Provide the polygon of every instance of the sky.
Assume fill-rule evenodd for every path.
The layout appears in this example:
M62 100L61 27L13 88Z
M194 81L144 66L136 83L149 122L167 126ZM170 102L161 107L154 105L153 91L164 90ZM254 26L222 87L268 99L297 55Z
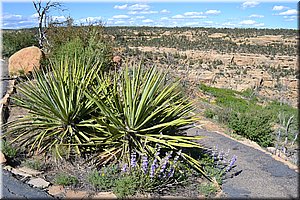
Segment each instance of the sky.
M248 1L199 1L159 1L155 0L131 1L88 1L90 2L72 0L74 1L61 1L64 11L60 10L51 10L49 14L52 18L52 20L63 21L69 16L74 19L75 24L81 24L92 23L101 21L105 26L147 26L170 27L202 27L233 28L273 28L298 29L298 1L256 1L252 0ZM32 1L26 1L2 0L1 29L12 29L36 27L38 19Z

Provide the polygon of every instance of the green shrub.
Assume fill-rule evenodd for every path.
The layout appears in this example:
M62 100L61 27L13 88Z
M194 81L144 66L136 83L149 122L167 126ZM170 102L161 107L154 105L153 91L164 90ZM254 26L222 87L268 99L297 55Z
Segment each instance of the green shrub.
M75 186L79 181L78 180L75 176L73 176L63 173L58 173L60 174L56 175L55 179L55 183L59 185L67 186L71 186L71 185Z
M198 190L200 193L201 194L205 196L206 197L212 197L216 194L218 190L214 184L212 183L202 183L204 184L199 184L198 186Z
M5 57L9 57L13 54L19 50L20 50L23 48L31 46L38 46L38 41L35 35L37 35L36 34L35 30L19 30L15 31L4 31L3 34L3 46L2 55Z
M204 116L207 118L212 118L210 119L214 118L215 115L216 117L216 113L211 109L206 109L204 112Z
M7 157L11 159L15 157L16 157L16 156L18 152L19 151L6 141L5 140L1 140L1 150L3 154Z
M93 25L93 24L86 25L76 26L72 23L67 23L66 26L58 26L54 23L50 23L47 32L47 37L49 41L50 46L45 47L49 49L50 57L58 57L65 56L65 54L69 54L73 55L73 52L80 50L84 48L86 56L92 57L100 59L106 69L110 69L112 65L112 59L113 51L112 46L113 42L110 37L106 36L104 32L104 27L100 24Z
M137 177L130 175L125 175L116 180L116 184L114 188L113 189L114 194L116 194L118 198L123 198L128 197L134 195L137 191L138 188L137 183L139 181L137 178Z
M24 162L24 166L31 168L31 169L40 170L43 168L43 163L42 165L41 161L37 160L27 160Z
M115 184L115 183L118 178L119 170L117 167L117 165L113 165L113 164L106 167L105 166L100 169L102 170L96 171L98 170L93 170L88 176L88 181L93 187L102 191L110 190Z
M234 111L230 117L228 125L234 132L235 133L243 136L251 140L256 142L260 145L264 147L270 146L273 142L274 139L272 133L273 132L271 127L272 121L272 116L271 116L267 113L260 111L250 111L252 112L242 113L235 113Z

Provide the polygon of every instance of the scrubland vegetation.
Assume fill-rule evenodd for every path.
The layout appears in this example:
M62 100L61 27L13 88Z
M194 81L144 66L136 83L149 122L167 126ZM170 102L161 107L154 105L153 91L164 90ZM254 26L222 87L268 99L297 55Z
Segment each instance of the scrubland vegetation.
M50 24L47 34L48 42L45 46L46 58L41 69L33 72L33 78L17 84L17 92L13 97L13 105L27 110L28 114L4 125L7 131L4 137L3 153L11 158L23 155L27 158L37 154L48 156L48 162L65 163L80 162L92 168L83 179L63 173L56 176L53 180L56 184L78 186L88 184L96 191L112 191L120 198L141 194L172 192L181 187L194 190L195 196L202 194L208 197L213 196L218 190L215 183L221 185L224 174L229 173L237 158L228 158L224 155L216 156L196 142L203 138L196 136L188 136L184 131L198 121L198 116L191 113L198 112L191 100L205 104L203 115L225 125L234 133L256 142L263 147L274 146L279 149L293 147L298 140L298 111L291 106L275 100L264 99L256 95L255 90L249 89L242 91L213 87L199 82L192 84L178 74L165 70L167 64L178 65L188 60L183 54L149 54L127 48L131 46L171 47L180 50L214 50L220 53L256 53L268 55L296 55L296 44L282 44L276 43L267 45L247 44L247 38L268 35L284 35L288 38L297 35L294 30L248 29L181 28L125 27L104 27L100 25L74 26L69 21L65 26ZM34 28L30 30L4 31L3 40L3 56L8 57L21 48L37 44ZM125 47L123 54L133 59L123 64L120 70L115 69L112 57L116 49ZM215 32L225 34L223 39L207 37ZM224 64L220 59L211 63L212 68ZM195 98L194 93L203 92L205 98ZM181 33L189 30L193 40ZM172 31L172 35L162 35L168 30ZM221 165L215 164L221 160L226 161ZM239 42L240 36L246 39ZM16 152L15 147L20 147Z

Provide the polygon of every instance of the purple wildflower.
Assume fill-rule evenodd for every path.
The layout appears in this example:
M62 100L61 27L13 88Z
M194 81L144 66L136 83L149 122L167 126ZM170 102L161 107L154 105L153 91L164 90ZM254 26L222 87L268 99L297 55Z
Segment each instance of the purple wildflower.
M229 165L226 169L226 172L230 171L232 167L236 161L237 160L237 156L235 155L234 155L231 160L230 164Z
M131 166L133 169L136 165L136 153L134 150L131 155Z
M155 173L157 159L155 158L153 161L152 165L151 166L150 173L150 177L153 178Z
M125 173L127 170L127 163L125 163L122 168L121 171Z
M223 158L224 152L222 150L220 153L219 151L218 158L219 160L223 160Z
M142 169L145 174L147 173L148 163L148 158L145 154L143 157L142 155Z
M177 154L174 159L173 164L170 168L169 172L168 177L173 177L175 170L175 166L178 160L180 155L181 155L181 148L180 151L177 152Z
M160 170L160 173L163 173L165 170L169 160L171 158L173 151L169 151L171 152L168 152L166 156L163 158L162 163L163 163Z

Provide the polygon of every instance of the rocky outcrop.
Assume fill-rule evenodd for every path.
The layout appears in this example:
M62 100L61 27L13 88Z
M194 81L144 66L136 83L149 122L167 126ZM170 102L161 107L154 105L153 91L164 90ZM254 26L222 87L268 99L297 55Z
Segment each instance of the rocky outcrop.
M15 75L19 76L20 75L24 75L28 74L34 70L34 68L40 69L41 61L43 57L43 52L37 47L33 46L31 47L24 48L13 54L9 59L9 65L8 67L10 76L11 75Z

